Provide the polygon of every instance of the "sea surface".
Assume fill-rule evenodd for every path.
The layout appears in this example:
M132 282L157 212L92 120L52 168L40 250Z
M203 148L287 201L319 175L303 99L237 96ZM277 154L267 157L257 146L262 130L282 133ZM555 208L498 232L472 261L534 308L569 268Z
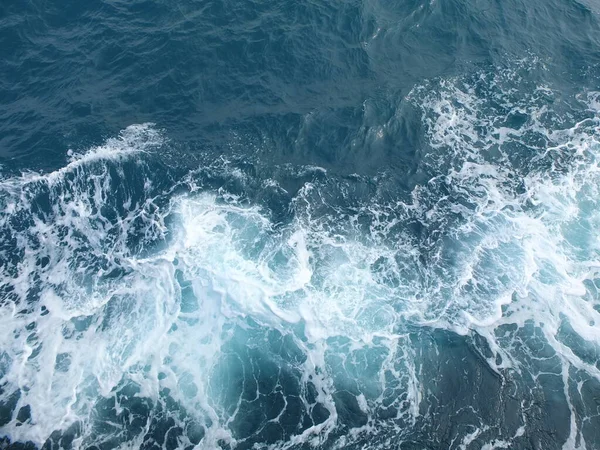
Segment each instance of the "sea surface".
M0 0L0 449L176 449L547 450L600 449L600 1L589 0Z

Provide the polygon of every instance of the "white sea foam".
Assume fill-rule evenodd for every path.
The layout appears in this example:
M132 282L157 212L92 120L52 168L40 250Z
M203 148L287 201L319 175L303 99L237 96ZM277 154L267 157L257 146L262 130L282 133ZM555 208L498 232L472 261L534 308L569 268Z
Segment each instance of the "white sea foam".
M500 85L511 75L501 73L478 81L489 90L483 99L470 84L449 79L410 94L422 111L430 146L421 163L432 178L412 191L412 202L369 200L344 209L326 201L330 180L320 168L308 168L326 180L306 182L292 202L294 219L286 225L274 224L268 211L224 190L206 190L189 178L185 194L173 196L155 190L143 157L164 140L150 125L130 127L118 138L79 156L72 155L67 166L49 174L29 174L0 181L0 226L3 234L2 303L0 310L0 378L3 388L0 400L7 403L14 392L21 392L11 420L1 431L15 440L31 440L40 445L56 430L64 430L77 422L81 428L77 446L108 438L97 430L101 400L111 398L119 411L118 391L133 381L139 396L166 407L163 391L189 415L178 425L204 427L201 448L215 448L219 441L238 442L234 425L242 414L242 394L232 403L217 387L227 372L227 346L256 326L266 333L249 347L262 350L269 329L288 337L304 358L277 361L299 374L301 406L306 412L320 403L328 416L272 447L285 448L303 442L321 446L340 422L338 392L357 388L356 407L366 422L336 442L339 447L374 431L377 408L395 407L394 420L415 425L424 393L407 326L442 327L463 334L477 333L485 338L495 356L487 360L494 369L526 370L511 343L502 339L504 325L535 323L561 358L565 392L572 415L569 445L577 442L576 412L566 387L571 365L600 380L600 370L560 337L561 326L567 321L578 336L594 346L600 345L598 298L588 287L597 277L599 258L598 158L600 133L598 95L590 92L585 99L588 117L564 126L548 120L547 107L538 97L551 95L546 88L518 101ZM429 235L420 241L402 227L409 221L418 221ZM138 446L149 424L135 436L118 444ZM460 439L465 448L483 432L478 428ZM32 419L21 424L16 413L29 404ZM491 449L511 445L507 437L490 442ZM236 169L230 176L245 184L247 175ZM516 114L525 118L518 126L507 123ZM502 115L485 98L492 98L504 108ZM265 189L281 189L275 181L260 184ZM138 169L138 179L126 170L126 163ZM316 400L309 400L308 385L314 386ZM342 187L340 197L351 198L351 191ZM285 408L271 421L280 421Z

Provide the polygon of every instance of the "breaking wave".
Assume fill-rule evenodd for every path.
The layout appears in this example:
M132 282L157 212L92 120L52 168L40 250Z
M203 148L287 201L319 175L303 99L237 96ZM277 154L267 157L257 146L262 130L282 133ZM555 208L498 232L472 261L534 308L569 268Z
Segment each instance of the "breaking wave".
M565 101L546 86L514 87L521 68L478 73L469 78L431 80L400 100L388 122L364 125L370 139L382 139L399 124L408 109L416 114L422 134L412 186L401 191L392 170L370 178L361 175L339 176L317 167L281 166L272 171L242 157L208 162L193 169L165 158L166 134L150 124L129 126L120 136L80 154L69 151L69 162L57 171L2 178L0 182L0 350L0 425L9 440L70 448L250 448L256 444L279 448L387 448L393 445L441 445L463 449L476 442L485 448L505 448L521 440L566 448L593 448L600 430L595 399L600 385L599 211L600 93L589 92ZM465 416L454 430L440 425L440 416Z

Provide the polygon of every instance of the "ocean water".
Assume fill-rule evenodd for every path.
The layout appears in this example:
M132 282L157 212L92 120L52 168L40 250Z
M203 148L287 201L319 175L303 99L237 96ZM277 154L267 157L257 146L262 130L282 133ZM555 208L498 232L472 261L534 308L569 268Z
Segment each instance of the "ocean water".
M478 449L600 449L600 4L595 0L127 0L1 0L0 5L0 449L304 449Z

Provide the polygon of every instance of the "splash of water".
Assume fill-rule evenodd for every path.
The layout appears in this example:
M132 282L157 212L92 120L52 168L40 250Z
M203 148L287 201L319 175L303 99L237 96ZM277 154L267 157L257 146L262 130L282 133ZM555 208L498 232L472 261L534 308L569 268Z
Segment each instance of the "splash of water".
M0 391L2 430L13 441L56 442L65 447L137 447L151 443L168 448L229 446L247 448L258 442L284 449L305 443L343 448L389 428L394 440L402 440L435 416L435 388L427 378L426 346L419 330L446 330L473 339L488 368L518 386L527 383L547 395L546 371L556 377L570 413L564 448L584 447L594 435L586 428L586 386L600 379L598 356L600 300L598 296L598 160L600 129L599 94L589 93L575 101L580 106L576 118L552 106L552 89L533 86L525 96L507 86L516 73L503 71L466 80L439 80L415 90L404 100L420 109L426 140L417 170L424 180L407 196L394 195L385 172L374 182L358 176L340 179L313 168L283 168L285 176L309 177L295 195L287 193L277 178L256 179L225 161L195 170L173 184L160 183L155 149L167 144L151 125L131 126L118 137L71 159L65 167L49 174L29 174L0 181L1 276ZM459 436L464 448L481 438L496 448L526 436L532 426L523 406L520 420L510 430L495 430L481 413L479 426ZM249 198L256 192L283 200L286 220L275 220L276 212Z

